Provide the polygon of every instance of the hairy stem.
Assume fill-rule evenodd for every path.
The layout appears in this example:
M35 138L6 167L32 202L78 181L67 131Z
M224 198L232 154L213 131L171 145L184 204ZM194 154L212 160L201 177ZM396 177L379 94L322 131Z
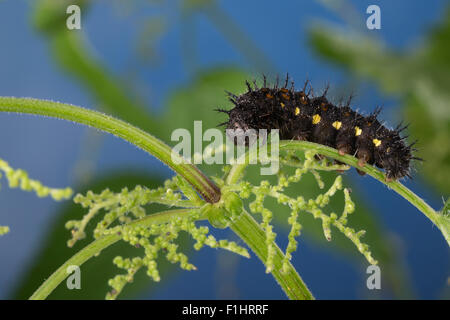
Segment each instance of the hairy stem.
M407 200L419 210L440 230L448 244L450 247L450 218L436 211L432 208L422 199L398 181L386 181L385 174L376 168L370 165L366 165L363 167L358 167L358 159L350 155L341 156L337 150L326 146L310 142L302 141L280 141L280 150L311 150L317 153L340 161L357 168L371 176L384 184Z
M0 111L40 115L67 120L86 125L110 133L127 141L156 157L186 179L208 202L213 203L220 201L220 189L210 180L195 166L186 162L183 158L177 154L172 152L171 148L158 139L144 131L134 126L123 121L96 111L67 104L50 101L27 98L0 97Z
M30 298L32 300L41 300L46 299L57 286L68 276L67 272L67 268L72 265L80 267L85 262L116 242L120 240L121 236L115 233L104 236L94 241L82 249L63 264L36 290ZM192 210L188 209L179 209L177 210L172 210L155 213L138 220L132 222L128 224L130 227L134 227L138 226L147 227L153 224L159 224L169 222L172 218L185 216Z

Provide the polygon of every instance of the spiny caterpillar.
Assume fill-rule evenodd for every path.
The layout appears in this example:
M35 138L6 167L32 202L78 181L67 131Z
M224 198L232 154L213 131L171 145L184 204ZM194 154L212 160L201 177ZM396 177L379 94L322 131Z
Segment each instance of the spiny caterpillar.
M321 96L313 96L311 87L306 94L307 80L302 91L295 91L293 80L288 88L289 78L288 74L283 87L279 87L278 77L274 88L268 88L265 75L262 89L258 87L257 83L253 80L253 86L246 80L248 91L240 96L227 92L229 99L234 105L232 110L217 109L229 116L229 120L221 124L227 126L227 129L241 129L245 131L251 129L279 129L280 139L285 140L301 140L313 142L336 148L341 155L348 154L354 155L359 159L358 164L361 168L367 163L384 169L388 181L395 180L406 176L411 178L410 160L423 160L413 156L412 151L417 151L412 147L416 142L408 145L404 142L406 138L399 135L408 126L399 125L393 130L387 128L376 119L381 110L379 107L374 112L367 116L362 115L350 108L351 96L346 105L337 106L328 101L326 97L328 87ZM365 173L357 170L361 174Z

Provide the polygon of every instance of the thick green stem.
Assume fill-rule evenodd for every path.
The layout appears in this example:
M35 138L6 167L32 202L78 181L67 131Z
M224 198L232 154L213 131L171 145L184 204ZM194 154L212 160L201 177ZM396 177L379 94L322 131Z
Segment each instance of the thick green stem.
M383 172L370 165L366 165L363 167L358 167L358 159L349 155L340 155L337 150L323 145L304 141L280 141L280 150L300 150L304 151L309 150L314 151L317 153L337 160L357 168L362 171L373 177L384 184L407 200L425 215L440 230L448 244L450 247L450 220L448 217L437 212L432 208L422 199L398 181L392 181L388 182Z
M198 168L193 165L188 163L176 153L172 153L172 149L161 141L146 132L123 121L96 111L67 104L44 100L26 98L0 97L0 111L41 115L67 120L90 126L103 131L110 133L123 139L146 151L160 160L186 179L208 202L213 203L220 201L220 189L201 172Z
M114 234L105 235L86 246L68 260L55 271L33 294L30 298L32 300L41 300L46 299L51 292L68 276L67 272L67 268L72 265L80 267L85 262L122 238L119 234L114 233ZM130 228L138 226L147 227L153 224L158 224L165 223L176 217L180 217L184 216L190 212L190 209L180 209L176 210L165 211L149 215L141 219L129 223Z

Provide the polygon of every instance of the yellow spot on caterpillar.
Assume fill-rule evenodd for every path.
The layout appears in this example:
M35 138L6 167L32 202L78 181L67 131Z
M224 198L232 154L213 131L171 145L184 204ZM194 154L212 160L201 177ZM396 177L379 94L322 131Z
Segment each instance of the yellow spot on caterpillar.
M267 93L266 96L267 98L272 99L273 97L273 95L269 93Z
M280 103L281 107L284 108L285 106L285 104L284 103Z
M362 131L362 129L357 126L355 128L355 136L357 136L361 135Z
M377 139L373 139L373 142L376 147L380 146L382 141Z
M312 123L313 125L314 123L314 125L319 123L321 120L321 119L320 115L316 114L313 116Z
M295 115L298 115L300 112L300 108L296 107L295 111Z
M342 122L338 121L334 121L336 122L333 122L332 126L337 130L339 130L341 128L342 124Z

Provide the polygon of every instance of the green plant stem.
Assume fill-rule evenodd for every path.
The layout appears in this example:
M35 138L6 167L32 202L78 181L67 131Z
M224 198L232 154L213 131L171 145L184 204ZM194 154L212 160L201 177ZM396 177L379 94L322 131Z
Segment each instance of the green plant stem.
M358 159L350 155L340 155L336 149L310 142L302 141L280 141L280 150L311 150L317 153L337 160L352 166L366 173L384 184L407 200L419 210L440 230L448 244L450 247L450 218L436 211L432 208L422 199L398 181L387 181L384 173L371 165L366 165L363 167L358 167Z
M40 115L67 120L82 124L110 133L123 139L146 151L157 158L183 177L210 203L214 203L220 201L220 189L200 171L197 167L188 163L177 154L172 154L172 149L161 141L144 131L123 121L96 111L67 104L50 101L27 98L0 97L0 111Z
M242 177L246 168L248 164L249 163L244 163L246 164L237 164L233 165L230 171L227 176L226 180L226 184L229 185L231 185L237 183L240 178L241 177ZM246 160L247 162L248 158L248 156Z
M284 255L278 246L274 242L274 247L276 252L274 258L274 266L271 273L288 297L289 299L302 300L310 300L315 299L295 269L290 262L287 271L283 272L282 268ZM230 226L233 231L240 237L263 262L267 260L268 253L265 233L257 222L248 212L244 211Z
M74 265L80 267L85 262L98 254L103 250L110 246L121 239L121 236L116 233L105 235L86 246L68 260L55 271L33 294L30 298L30 300L42 300L47 298L51 293L68 275L66 271L69 266ZM165 223L176 217L181 217L187 215L192 209L180 209L176 210L164 211L150 215L138 220L129 223L130 228L138 226L147 227L153 224L158 224Z

